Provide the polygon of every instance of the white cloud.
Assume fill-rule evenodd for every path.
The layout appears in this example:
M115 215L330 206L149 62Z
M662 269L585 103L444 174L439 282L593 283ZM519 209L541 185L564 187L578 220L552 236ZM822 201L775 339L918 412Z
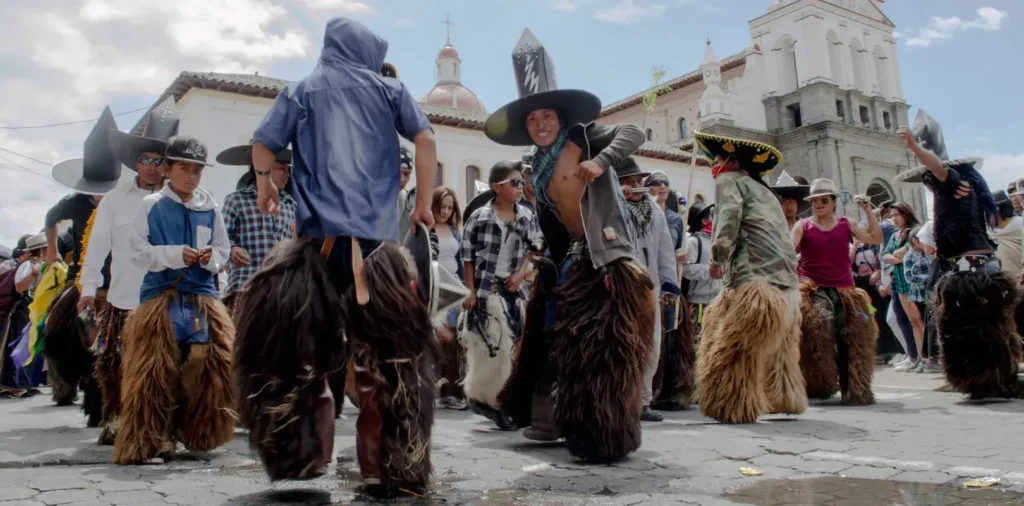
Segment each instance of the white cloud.
M408 26L413 24L412 20L408 18L397 18L395 21L396 24L403 26Z
M651 4L646 7L636 4L635 0L621 0L618 4L613 7L606 8L598 10L594 14L594 18L607 23L620 24L629 24L648 17L658 16L664 13L666 9L665 5L661 4Z
M319 10L330 10L335 11L340 14L342 13L355 14L376 14L376 9L368 3L356 0L301 0L305 3L312 9Z
M992 191L1001 190L1005 190L1011 182L1024 177L1024 153L1013 154L1007 153L979 153L985 160L981 173L983 174Z
M987 32L999 31L1003 26L1008 15L1007 11L1001 11L991 7L983 7L977 10L977 18L970 20L964 20L958 17L951 17L947 18L937 17L932 18L930 24L912 35L905 32L896 32L896 37L904 40L908 46L921 47L929 47L934 41L952 39L957 33L973 30L981 30Z
M555 9L567 12L572 12L576 10L579 4L571 2L573 0L556 0L556 2L552 5Z
M37 125L96 118L105 104L116 101L121 111L151 104L181 71L264 72L273 63L307 57L311 48L310 34L319 39L323 26L301 26L293 2L283 0L55 0L49 2L11 3L0 19L0 29L12 43L0 45L0 60L5 62L0 74L0 95L15 98L0 103L0 125ZM8 197L0 201L0 244L11 245L19 236L40 230L47 209L68 192L48 178L50 166L0 151L0 177ZM92 127L92 123L34 130L0 130L0 147L50 163L81 155L81 145ZM122 131L131 127L133 116L116 118Z

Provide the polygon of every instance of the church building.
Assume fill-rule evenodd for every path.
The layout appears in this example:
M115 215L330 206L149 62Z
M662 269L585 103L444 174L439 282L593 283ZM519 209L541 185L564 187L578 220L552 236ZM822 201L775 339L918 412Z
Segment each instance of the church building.
M902 95L893 23L883 14L884 0L774 0L767 13L749 22L751 45L724 59L718 58L709 39L699 69L666 81L669 91L658 97L654 112L647 112L642 103L644 90L604 107L598 122L642 125L648 140L636 155L643 170L663 170L674 188L691 202L714 200L714 184L707 159L692 156L694 129L761 141L779 147L785 158L780 170L811 179L822 177L832 179L845 193L838 210L855 217L854 194L868 194L877 204L894 198L908 202L920 212L926 208L920 185L900 186L893 177L914 162L895 134L897 127L907 124L907 104ZM498 161L522 158L522 149L497 145L486 138L482 130L489 110L461 80L461 57L449 39L436 56L434 87L420 97L421 106L435 128L439 166L437 184L454 188L463 205L477 193L475 181L486 181L490 167ZM181 120L179 130L205 140L212 154L247 141L287 81L261 75L182 72L154 104L174 95ZM220 202L232 191L244 168L218 167L204 173L204 185Z

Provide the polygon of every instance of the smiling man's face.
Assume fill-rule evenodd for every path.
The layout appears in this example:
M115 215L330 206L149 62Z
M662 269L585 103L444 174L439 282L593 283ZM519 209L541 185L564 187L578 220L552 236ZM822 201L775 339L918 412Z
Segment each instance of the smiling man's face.
M526 119L526 127L532 142L537 146L543 148L548 147L554 143L557 137L560 127L560 123L557 111L553 109L538 109L530 113Z

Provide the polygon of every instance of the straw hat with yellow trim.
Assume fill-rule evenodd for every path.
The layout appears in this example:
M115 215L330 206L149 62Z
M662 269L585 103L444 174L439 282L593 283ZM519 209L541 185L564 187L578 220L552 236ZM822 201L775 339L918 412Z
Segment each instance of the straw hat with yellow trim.
M782 162L782 154L774 147L761 142L732 138L699 132L694 132L695 144L705 157L713 161L718 155L725 159L731 159L739 161L746 168L757 168L761 174L771 171Z

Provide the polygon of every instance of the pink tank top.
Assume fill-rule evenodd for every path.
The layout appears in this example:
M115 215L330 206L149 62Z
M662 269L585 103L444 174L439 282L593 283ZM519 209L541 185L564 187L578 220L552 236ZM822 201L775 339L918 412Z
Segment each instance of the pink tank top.
M850 223L846 217L839 217L836 225L832 230L823 231L809 220L803 220L803 234L800 246L800 256L798 266L798 276L813 280L819 287L840 288L854 286L849 250L852 236Z

